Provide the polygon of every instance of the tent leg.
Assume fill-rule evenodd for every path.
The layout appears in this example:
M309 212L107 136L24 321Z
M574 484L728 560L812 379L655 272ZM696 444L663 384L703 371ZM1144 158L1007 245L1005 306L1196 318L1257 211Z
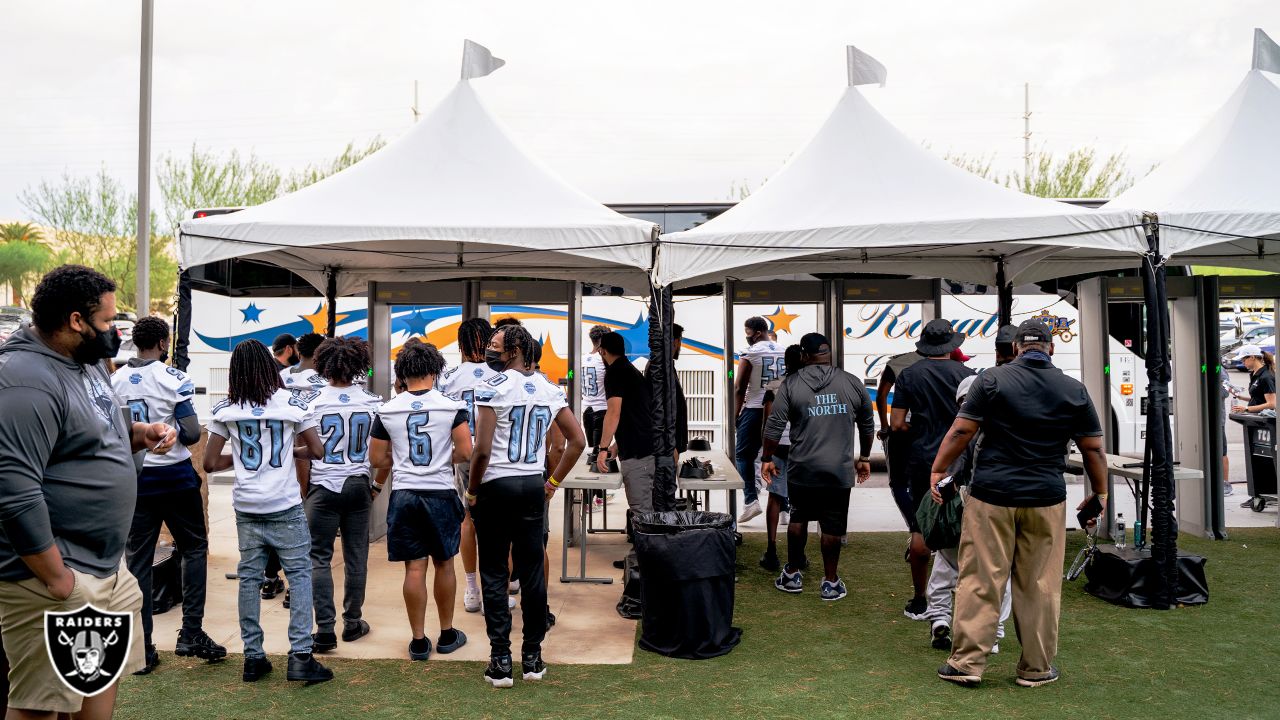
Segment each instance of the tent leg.
M190 360L188 350L192 316L192 296L191 279L189 270L182 270L179 275L178 290L178 300L174 325L173 354L173 366L179 370L185 372L189 366Z
M653 394L652 419L655 460L655 488L674 488L676 483L674 453L676 446L675 437L676 401L674 384L676 380L672 358L674 311L672 290L670 286L651 288L649 315L649 339L650 357L647 369ZM673 511L674 492L654 492L654 511Z
M1169 419L1171 366L1169 355L1169 315L1166 288L1166 275L1160 253L1158 222L1155 215L1149 214L1143 218L1149 244L1149 252L1142 266L1142 274L1147 320L1146 366L1148 377L1147 453L1149 470L1143 474L1150 478L1152 505L1151 527L1152 537L1152 556L1157 568L1155 601L1153 606L1158 609L1168 609L1174 605L1177 585L1177 524L1174 512L1175 487L1173 482L1172 435Z
M327 307L327 327L326 336L330 338L335 337L336 327L337 271L335 268L330 268L327 274L326 299Z
M1012 317L1013 285L1007 281L1005 262L1001 257L997 262L996 277L998 300L998 325L1002 327L1011 323Z

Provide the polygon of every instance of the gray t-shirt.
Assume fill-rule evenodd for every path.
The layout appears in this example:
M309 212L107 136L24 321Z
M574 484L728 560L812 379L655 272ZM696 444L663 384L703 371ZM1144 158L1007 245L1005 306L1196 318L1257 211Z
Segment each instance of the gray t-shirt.
M56 543L68 567L99 577L108 577L118 570L133 515L137 490L137 475L126 411L117 400L103 365L83 366L47 347L29 327L16 332L0 349L0 493L0 580L13 581L34 577L20 556L40 553Z

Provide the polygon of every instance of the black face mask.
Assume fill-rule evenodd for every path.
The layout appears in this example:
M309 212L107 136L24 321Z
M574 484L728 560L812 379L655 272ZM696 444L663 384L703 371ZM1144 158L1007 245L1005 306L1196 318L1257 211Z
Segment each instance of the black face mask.
M506 368L507 363L501 359L502 353L488 348L485 353L485 362L494 372L504 372Z
M159 361L163 364L167 364L169 357L169 353L167 349L163 349L160 354Z
M114 358L119 351L122 341L114 325L103 331L99 331L89 326L90 333L81 333L82 342L73 352L73 359L80 364L89 365L96 364L102 360Z

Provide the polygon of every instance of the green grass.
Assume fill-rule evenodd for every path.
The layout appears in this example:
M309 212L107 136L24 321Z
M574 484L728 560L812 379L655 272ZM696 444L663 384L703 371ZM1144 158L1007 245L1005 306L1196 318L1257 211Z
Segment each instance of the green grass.
M240 658L212 667L180 661L169 653L152 677L124 679L117 712L119 718L663 718L984 718L1197 718L1280 718L1280 605L1277 601L1280 533L1272 529L1234 530L1230 540L1218 543L1183 537L1182 548L1208 556L1209 605L1165 612L1128 610L1103 603L1083 592L1084 578L1064 586L1058 683L1029 691L1012 682L1019 649L1011 628L980 689L963 689L937 680L935 671L946 655L929 647L927 623L907 621L900 613L910 591L901 534L854 534L842 560L842 574L851 591L845 600L827 605L817 598L815 582L800 596L784 595L771 588L772 576L754 566L763 546L757 534L741 549L736 615L744 631L742 644L726 657L705 661L672 660L638 650L631 666L554 666L543 683L517 683L514 690L490 690L481 679L481 663L331 660L338 679L309 689L285 684L281 658L273 677L253 685L239 682ZM1068 560L1083 543L1079 532L1069 534Z

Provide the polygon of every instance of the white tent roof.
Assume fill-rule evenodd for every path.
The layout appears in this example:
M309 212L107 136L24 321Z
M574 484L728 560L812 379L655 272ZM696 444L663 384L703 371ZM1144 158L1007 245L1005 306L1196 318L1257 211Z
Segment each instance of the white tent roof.
M1029 196L975 176L939 158L897 130L851 85L812 141L760 189L722 215L696 228L663 236L654 282L687 284L724 278L797 273L873 272L931 276L990 283L995 281L995 259L1005 256L1008 280L1026 282L1064 274L1044 274L1036 264L1044 245L1059 249L1086 247L1114 258L1115 267L1133 267L1147 247L1138 228L1140 214L1127 211L1100 212Z
M655 225L616 214L565 183L522 152L480 102L468 80L462 80L445 99L402 138L350 168L296 192L239 212L182 222L180 240L181 261L185 267L248 255L292 270L323 290L328 269L336 268L340 295L363 290L367 281L406 281L485 276L542 277L607 283L646 291Z
M1280 271L1280 171L1280 87L1261 70L1251 70L1231 96L1199 133L1146 177L1104 207L1156 212L1161 222L1161 253L1186 263L1253 268Z

